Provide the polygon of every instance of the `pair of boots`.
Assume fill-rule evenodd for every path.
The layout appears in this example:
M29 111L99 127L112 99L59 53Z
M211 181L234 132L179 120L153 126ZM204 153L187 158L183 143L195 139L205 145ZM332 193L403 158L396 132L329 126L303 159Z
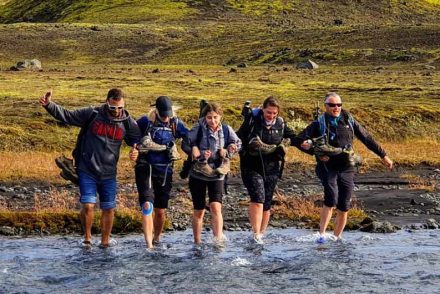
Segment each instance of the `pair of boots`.
M249 141L248 146L249 153L254 156L259 155L260 151L262 155L274 153L277 149L279 147L281 148L285 155L287 153L287 149L291 144L291 142L289 138L285 138L281 141L280 145L271 144L267 144L263 142L259 136L256 136Z
M193 168L193 171L207 177L216 177L220 176L225 175L230 172L230 159L226 157L222 158L222 162L218 168L214 169L210 166L206 160L204 161L196 161Z
M153 141L149 135L146 136L142 137L140 144L137 147L140 153L144 153L145 154L149 152L150 151L160 152L161 151L168 151L170 160L174 161L182 159L177 149L177 147L174 143L170 146L158 144Z

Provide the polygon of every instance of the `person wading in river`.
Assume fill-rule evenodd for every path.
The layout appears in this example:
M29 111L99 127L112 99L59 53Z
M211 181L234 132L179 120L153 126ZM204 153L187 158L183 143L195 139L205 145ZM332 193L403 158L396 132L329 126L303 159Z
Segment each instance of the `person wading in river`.
M111 244L110 236L113 224L114 212L116 205L116 199L117 185L116 176L120 150L123 140L132 148L129 156L131 160L136 160L138 156L136 145L140 138L140 132L136 122L125 109L124 95L121 89L113 88L108 93L105 103L98 107L88 107L70 111L51 101L52 97L52 90L48 92L40 98L39 102L53 117L67 124L82 127L74 154L76 170L79 180L81 211L80 215L84 233L83 245L88 247L92 245L92 235L91 231L94 217L94 208L96 201L96 193L99 194L100 207L102 211L101 226L101 247L107 247Z
M293 144L301 150L311 154L315 153L317 162L316 169L316 173L324 188L324 205L321 211L318 243L324 243L326 240L324 235L333 213L336 207L336 221L334 233L336 239L340 238L345 227L353 193L355 168L358 158L354 152L353 147L353 140L355 136L369 149L379 156L386 167L391 170L393 166L393 162L386 153L384 149L377 143L374 140L364 127L357 122L348 111L342 109L342 99L337 93L331 92L326 94L324 99L325 109L325 113L321 115L313 122L293 140ZM340 148L342 152L332 155L316 154L312 139L323 136L326 144L335 147Z

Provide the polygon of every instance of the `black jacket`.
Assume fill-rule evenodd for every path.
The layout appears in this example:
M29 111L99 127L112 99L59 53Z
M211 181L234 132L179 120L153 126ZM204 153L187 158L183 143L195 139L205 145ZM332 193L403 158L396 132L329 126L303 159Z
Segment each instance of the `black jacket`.
M277 117L275 123L269 127L266 127L264 121L263 113L261 109L254 109L251 114L247 116L237 132L237 134L242 141L242 149L240 152L240 165L241 169L249 169L257 172L263 175L263 166L265 174L275 174L279 173L280 167L280 162L284 156L281 146L275 152L267 155L255 156L249 154L248 149L248 144L251 139L257 136L259 136L264 143L279 145L283 138L290 138L292 141L295 136L294 132L287 126L282 117Z
M328 142L331 146L344 148L349 145L353 145L354 136L358 138L366 147L382 158L386 156L385 150L377 143L363 126L353 119L351 125L349 122L349 117L351 116L347 111L343 110L341 113L341 117L337 122L337 126L330 123L331 117L324 113L326 125ZM315 120L308 126L292 141L292 145L309 154L313 154L313 149L307 150L303 150L300 146L303 141L321 136L321 130L319 122ZM331 156L329 161L325 162L328 167L339 168L348 168L348 158L346 152L335 156Z

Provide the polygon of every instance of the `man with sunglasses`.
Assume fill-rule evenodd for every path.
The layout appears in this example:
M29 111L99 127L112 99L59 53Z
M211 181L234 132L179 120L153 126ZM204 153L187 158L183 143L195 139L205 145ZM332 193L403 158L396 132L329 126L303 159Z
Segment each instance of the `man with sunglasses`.
M106 102L98 107L90 107L82 108L71 111L51 101L53 91L48 91L38 102L55 118L69 125L77 126L82 128L78 137L76 151L74 156L76 169L79 179L81 211L81 220L84 232L84 238L82 245L88 247L92 245L92 237L91 232L94 216L94 208L96 201L96 193L99 194L100 207L102 211L101 230L101 247L108 247L110 243L110 235L113 224L114 210L116 204L117 180L116 182L117 165L121 146L123 139L129 146L133 146L129 156L134 162L138 156L136 145L140 138L140 130L135 121L124 108L124 95L121 89L113 88L108 93Z
M354 187L354 178L355 166L352 155L354 153L352 149L354 136L356 137L369 149L379 156L386 167L391 170L393 166L393 162L387 155L385 151L372 137L363 126L362 126L352 117L350 113L342 109L342 101L340 96L334 92L326 93L324 101L325 105L325 113L312 123L294 139L294 145L300 148L301 150L310 154L315 154L317 162L316 173L324 187L324 203L320 217L320 236L316 242L323 243L326 241L325 232L332 216L333 210L337 210L334 236L339 240L346 224L349 209ZM324 136L326 143L330 146L341 148L344 152L326 155L314 153L313 138Z

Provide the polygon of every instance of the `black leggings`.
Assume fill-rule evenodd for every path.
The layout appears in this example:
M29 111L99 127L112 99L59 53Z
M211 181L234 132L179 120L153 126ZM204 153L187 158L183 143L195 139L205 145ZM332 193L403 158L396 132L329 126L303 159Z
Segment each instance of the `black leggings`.
M190 176L189 181L189 185L190 191L192 196L193 206L195 210L200 210L205 209L206 205L206 190L208 190L209 203L213 202L217 202L222 203L223 188L223 180L209 181L201 180Z
M244 184L247 189L250 196L251 202L263 204L263 211L267 211L270 210L274 192L276 186L279 178L278 174L270 174L265 177L253 170L242 169L242 179Z

